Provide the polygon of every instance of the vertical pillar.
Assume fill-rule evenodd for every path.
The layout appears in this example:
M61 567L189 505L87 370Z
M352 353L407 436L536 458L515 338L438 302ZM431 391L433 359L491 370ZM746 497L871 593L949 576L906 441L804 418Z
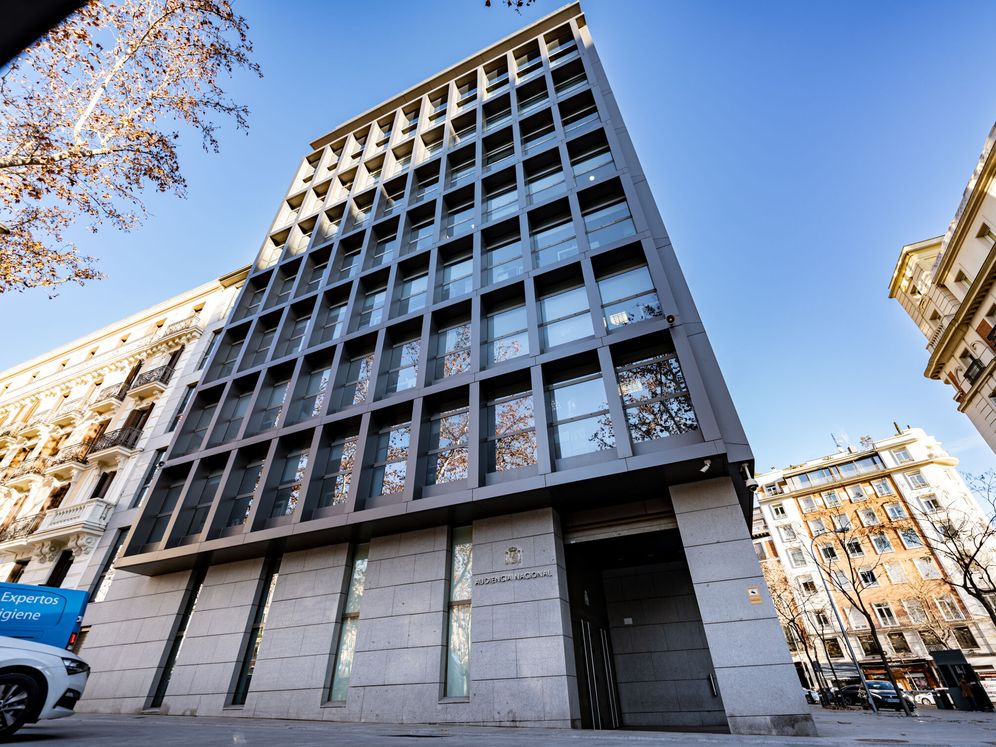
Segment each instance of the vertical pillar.
M732 481L727 477L670 487L670 493L696 597L731 733L802 736L815 735L816 731L752 545L750 535Z

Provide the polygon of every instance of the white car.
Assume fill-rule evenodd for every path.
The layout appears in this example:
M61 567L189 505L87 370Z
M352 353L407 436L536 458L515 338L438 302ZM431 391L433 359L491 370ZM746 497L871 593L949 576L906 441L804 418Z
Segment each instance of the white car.
M89 666L74 653L46 644L0 636L0 739L7 738L27 723L70 716L85 687L90 671Z

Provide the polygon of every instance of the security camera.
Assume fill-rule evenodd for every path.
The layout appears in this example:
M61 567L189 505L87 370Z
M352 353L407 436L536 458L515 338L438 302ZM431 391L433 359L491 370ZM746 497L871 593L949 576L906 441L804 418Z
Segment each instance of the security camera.
M164 460L160 460L156 465L156 469L161 469L166 465L166 461Z
M667 314L665 318L668 324L672 324L673 325L676 321L676 316L672 314Z
M759 484L755 478L751 477L745 481L745 485L749 491L754 491L758 488Z

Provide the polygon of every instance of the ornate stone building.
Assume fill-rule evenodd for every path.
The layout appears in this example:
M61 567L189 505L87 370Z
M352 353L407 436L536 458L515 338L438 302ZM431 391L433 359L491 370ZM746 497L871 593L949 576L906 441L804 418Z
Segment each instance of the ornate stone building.
M772 589L794 597L794 605L781 604L782 624L803 683L818 687L817 669L829 680L857 677L843 635L847 636L866 675L880 680L884 675L867 622L831 580L827 584L846 630L840 630L820 574L837 573L853 589L852 575L869 610L873 610L883 647L902 685L912 690L939 686L932 650L961 648L990 689L996 692L996 628L980 602L950 583L960 572L944 551L937 532L943 522L956 517L987 521L976 500L954 468L958 463L933 437L914 427L876 441L866 439L859 449L846 449L832 455L758 476L758 506L753 534L755 547ZM834 531L846 533L840 543L827 540Z
M944 381L954 389L954 400L959 411L966 414L992 449L996 451L996 305L996 133L995 126L987 138L980 158L966 188L954 219L944 235L904 246L891 279L889 293L891 298L896 298L927 339L928 360L924 376Z
M0 579L77 588L98 580L100 565L108 566L124 538L116 529L121 515L142 503L169 438L198 377L212 341L247 272L245 268L152 307L0 374Z

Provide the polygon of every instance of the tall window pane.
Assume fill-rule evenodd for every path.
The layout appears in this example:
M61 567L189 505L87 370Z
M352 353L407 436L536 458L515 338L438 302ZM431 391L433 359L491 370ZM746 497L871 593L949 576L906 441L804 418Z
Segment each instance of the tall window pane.
M386 429L378 435L377 440L371 492L372 496L402 493L404 490L407 472L407 463L410 440L410 423L404 423Z
M349 683L355 650L360 608L360 604L364 591L369 546L363 543L356 548L347 596L340 624L340 632L336 655L332 686L330 690L329 699L334 702L346 702Z
M468 476L468 460L469 456L468 441L470 420L468 407L442 413L432 418L430 425L427 484L441 484L464 479Z
M243 655L243 659L232 700L232 705L240 705L245 704L255 666L264 631L270 604L279 575L278 571L280 562L279 558L268 562L264 566L264 575L262 580L260 597L257 602L247 647Z
M525 305L495 313L488 316L487 321L488 345L488 358L490 363L495 364L529 353L527 326L527 317Z
M640 266L600 279L598 283L606 329L610 331L642 320L663 316L663 311L654 287L649 271L646 266Z
M439 379L469 371L471 367L471 328L469 323L464 323L447 329L441 330L437 336L436 378Z
M511 470L535 464L537 460L537 448L532 394L520 393L496 400L489 409L492 436L489 437L490 470L498 472Z
M322 479L317 508L326 508L343 504L348 498L356 452L357 440L355 436L333 443L330 447Z
M472 536L470 526L453 529L451 552L449 601L448 640L446 670L446 697L469 697L469 683L471 636L472 549Z

